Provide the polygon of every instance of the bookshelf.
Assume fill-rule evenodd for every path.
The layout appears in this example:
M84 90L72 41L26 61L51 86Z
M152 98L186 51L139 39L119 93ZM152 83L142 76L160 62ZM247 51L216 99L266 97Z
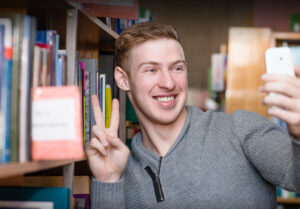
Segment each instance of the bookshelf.
M277 198L278 205L279 204L300 204L300 198Z
M75 161L71 160L63 160L59 161L32 161L20 164L21 163L16 163L0 164L0 179L7 178L13 176L22 175L47 169L63 166L67 166L73 163ZM78 160L75 162L79 162L85 160L83 159L82 160Z
M118 38L118 34L112 30L97 18L90 15L88 11L83 8L80 3L75 1L63 0L47 0L43 1L35 0L17 0L13 1L1 1L0 6L0 14L18 13L30 15L37 18L37 30L53 29L57 30L60 37L60 48L66 49L67 57L67 77L68 85L75 85L75 77L74 73L77 63L77 58L81 59L88 58L95 58L99 59L99 53L105 52L108 53L113 53L115 40ZM85 159L80 159L76 160L42 161L31 161L24 163L12 163L0 164L0 180L4 180L16 176L20 176L55 168L63 167L63 178L64 186L69 187L72 192L73 177L76 164L87 164ZM126 107L126 93L121 91L119 95L120 103L120 119L119 136L125 143L126 137L125 115ZM77 51L79 51L79 57L77 57ZM72 207L72 203L69 205Z

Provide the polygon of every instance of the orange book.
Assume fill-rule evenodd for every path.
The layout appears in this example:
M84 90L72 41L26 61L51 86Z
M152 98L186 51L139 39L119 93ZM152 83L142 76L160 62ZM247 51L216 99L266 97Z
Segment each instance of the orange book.
M33 88L32 97L32 134L31 148L32 160L57 160L82 159L84 156L82 127L82 118L81 99L80 90L75 86L65 86L63 87L39 87Z

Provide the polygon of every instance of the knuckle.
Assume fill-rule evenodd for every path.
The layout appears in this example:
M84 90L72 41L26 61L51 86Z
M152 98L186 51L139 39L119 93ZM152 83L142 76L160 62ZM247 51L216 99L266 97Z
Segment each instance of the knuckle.
M293 117L292 121L291 122L292 125L299 125L300 123L300 114L296 115L298 116Z
M97 125L93 125L92 129L92 133L96 133L98 128Z

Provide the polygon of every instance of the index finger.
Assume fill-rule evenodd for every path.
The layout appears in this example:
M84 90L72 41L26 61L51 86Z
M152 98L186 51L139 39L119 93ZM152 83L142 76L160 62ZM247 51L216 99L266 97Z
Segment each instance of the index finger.
M274 74L263 74L262 77L261 77L264 82L282 82L294 85L295 86L300 86L299 83L299 79L294 76L293 76L286 74L276 74L272 73Z
M94 115L95 122L98 126L99 124L101 128L105 128L104 123L103 115L100 107L99 100L97 96L98 95L92 95L91 98L93 111Z

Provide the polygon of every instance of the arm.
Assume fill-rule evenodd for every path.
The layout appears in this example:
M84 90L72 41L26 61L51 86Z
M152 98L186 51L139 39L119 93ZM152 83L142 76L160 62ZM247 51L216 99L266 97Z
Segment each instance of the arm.
M249 161L267 181L273 184L292 191L300 191L300 142L297 140L290 137L287 131L277 126L261 115L244 111L238 111L233 114L233 120L235 132L239 139L245 154Z
M121 140L118 138L119 116L119 104L117 100L113 100L112 114L110 128L105 128L102 114L97 96L93 95L92 98L92 103L96 125L93 126L92 131L92 138L87 148L87 155L89 166L93 175L91 187L92 188L91 197L92 208L125 208L124 189L124 179L121 178L125 170L130 152L127 146L123 144Z

